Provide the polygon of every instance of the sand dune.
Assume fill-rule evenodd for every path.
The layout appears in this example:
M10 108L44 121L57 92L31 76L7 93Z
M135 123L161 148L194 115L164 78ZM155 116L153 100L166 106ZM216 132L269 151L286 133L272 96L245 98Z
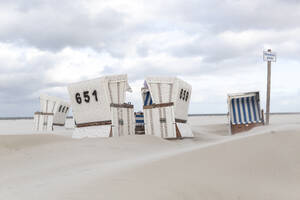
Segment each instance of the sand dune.
M106 199L189 199L279 199L300 199L300 160L299 153L300 131L296 132L278 132L274 134L270 134L260 135L242 140L238 140L180 154L156 161L134 168L103 177L90 183L83 188L76 188L76 199L83 199L86 192L93 198ZM68 191L64 197L68 197L73 196L72 191Z
M192 118L193 131L197 137L193 139L171 141L149 136L133 136L107 139L99 138L76 140L69 138L70 131L57 130L55 134L33 135L0 135L0 199L31 199L155 199L300 199L299 187L300 183L300 126L295 122L281 116L281 120L268 127L259 127L242 135L229 136L225 117L223 120L217 119L213 124L213 118ZM5 130L0 128L0 133L4 134Z

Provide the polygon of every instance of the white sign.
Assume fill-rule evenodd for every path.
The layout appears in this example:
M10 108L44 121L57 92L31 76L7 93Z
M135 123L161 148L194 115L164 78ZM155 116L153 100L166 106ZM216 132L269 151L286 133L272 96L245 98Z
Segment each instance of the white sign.
M264 51L263 53L263 57L264 61L267 61L276 62L276 53L267 51Z

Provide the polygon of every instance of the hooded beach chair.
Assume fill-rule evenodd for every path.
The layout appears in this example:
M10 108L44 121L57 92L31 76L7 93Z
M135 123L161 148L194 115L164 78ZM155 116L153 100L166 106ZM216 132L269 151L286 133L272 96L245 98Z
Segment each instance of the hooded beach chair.
M136 134L145 134L144 119L144 113L142 112L139 112L135 113L135 119L136 125L135 129ZM146 82L144 82L144 87L141 89L141 93L143 101L143 106L153 105L152 104L152 99L150 93L148 89L144 89L146 88Z
M134 113L135 117L135 134L142 135L140 134L145 134L144 123L144 116L143 112L136 112Z
M145 80L144 86L141 90L144 104L143 108L144 112L145 134L149 135L153 135L164 138L169 139L188 137L193 137L191 129L187 122L188 118L188 110L190 102L192 87L186 82L178 78L174 77L147 77Z
M34 113L34 130L39 131L51 131L53 130L53 126L64 126L66 121L66 117L68 112L70 108L70 104L67 102L59 98L43 94L43 95L40 96L40 111Z
M260 99L259 92L246 92L248 93L243 93L229 94L228 97L229 120L230 126L230 133L233 134L249 130L255 127L259 126L264 125L264 119L263 110L261 110L260 105Z
M107 137L129 135L134 134L134 129L135 123L133 105L125 103L126 97L126 92L131 92L128 82L127 75L115 75L111 76L106 76L99 78L71 84L68 87L69 94L71 101L72 109L76 127L73 134L73 138L92 137Z

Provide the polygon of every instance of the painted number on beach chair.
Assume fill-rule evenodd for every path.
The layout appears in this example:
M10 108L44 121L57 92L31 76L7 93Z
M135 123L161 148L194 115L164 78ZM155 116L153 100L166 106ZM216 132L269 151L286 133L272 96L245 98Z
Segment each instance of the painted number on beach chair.
M95 89L92 94L95 98L96 101L98 101L97 95L97 91Z
M90 94L89 96L89 91L83 91L83 98L86 103L89 103L91 99ZM76 102L79 104L83 103L82 102L82 98L80 94L81 93L76 93L75 96ZM98 101L97 92L95 89L92 93L93 97L94 95L95 101Z
M187 90L181 89L180 94L180 99L184 100L182 101L187 101L189 96L189 92Z
M89 103L90 100L89 91L85 91L83 92L84 100L86 103Z
M61 105L60 104L58 111L59 112L63 113L67 113L69 108L65 106Z

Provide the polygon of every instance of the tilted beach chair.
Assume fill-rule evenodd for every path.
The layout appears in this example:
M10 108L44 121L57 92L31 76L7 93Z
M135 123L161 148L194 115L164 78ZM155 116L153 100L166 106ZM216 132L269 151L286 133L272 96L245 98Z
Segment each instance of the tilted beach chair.
M67 102L59 98L43 94L43 95L40 96L40 111L34 113L34 130L39 131L51 131L53 130L53 126L64 126L66 121L66 117L68 112L70 108L70 104Z
M245 93L228 94L228 101L229 117L230 129L230 133L233 134L249 130L253 128L254 127L264 125L264 119L263 110L260 109L260 99L259 92L249 92Z
M71 101L72 109L75 122L75 129L73 135L74 138L91 137L107 137L129 135L134 134L135 123L133 105L125 103L126 97L126 92L131 91L131 88L129 87L127 75L114 75L112 76L106 76L99 78L71 84L68 87L69 94Z
M144 103L143 109L144 113L145 133L148 135L153 135L167 139L189 137L193 137L191 129L187 122L188 118L188 110L190 102L192 87L186 82L178 78L174 77L146 77L144 86L142 89L142 95Z

